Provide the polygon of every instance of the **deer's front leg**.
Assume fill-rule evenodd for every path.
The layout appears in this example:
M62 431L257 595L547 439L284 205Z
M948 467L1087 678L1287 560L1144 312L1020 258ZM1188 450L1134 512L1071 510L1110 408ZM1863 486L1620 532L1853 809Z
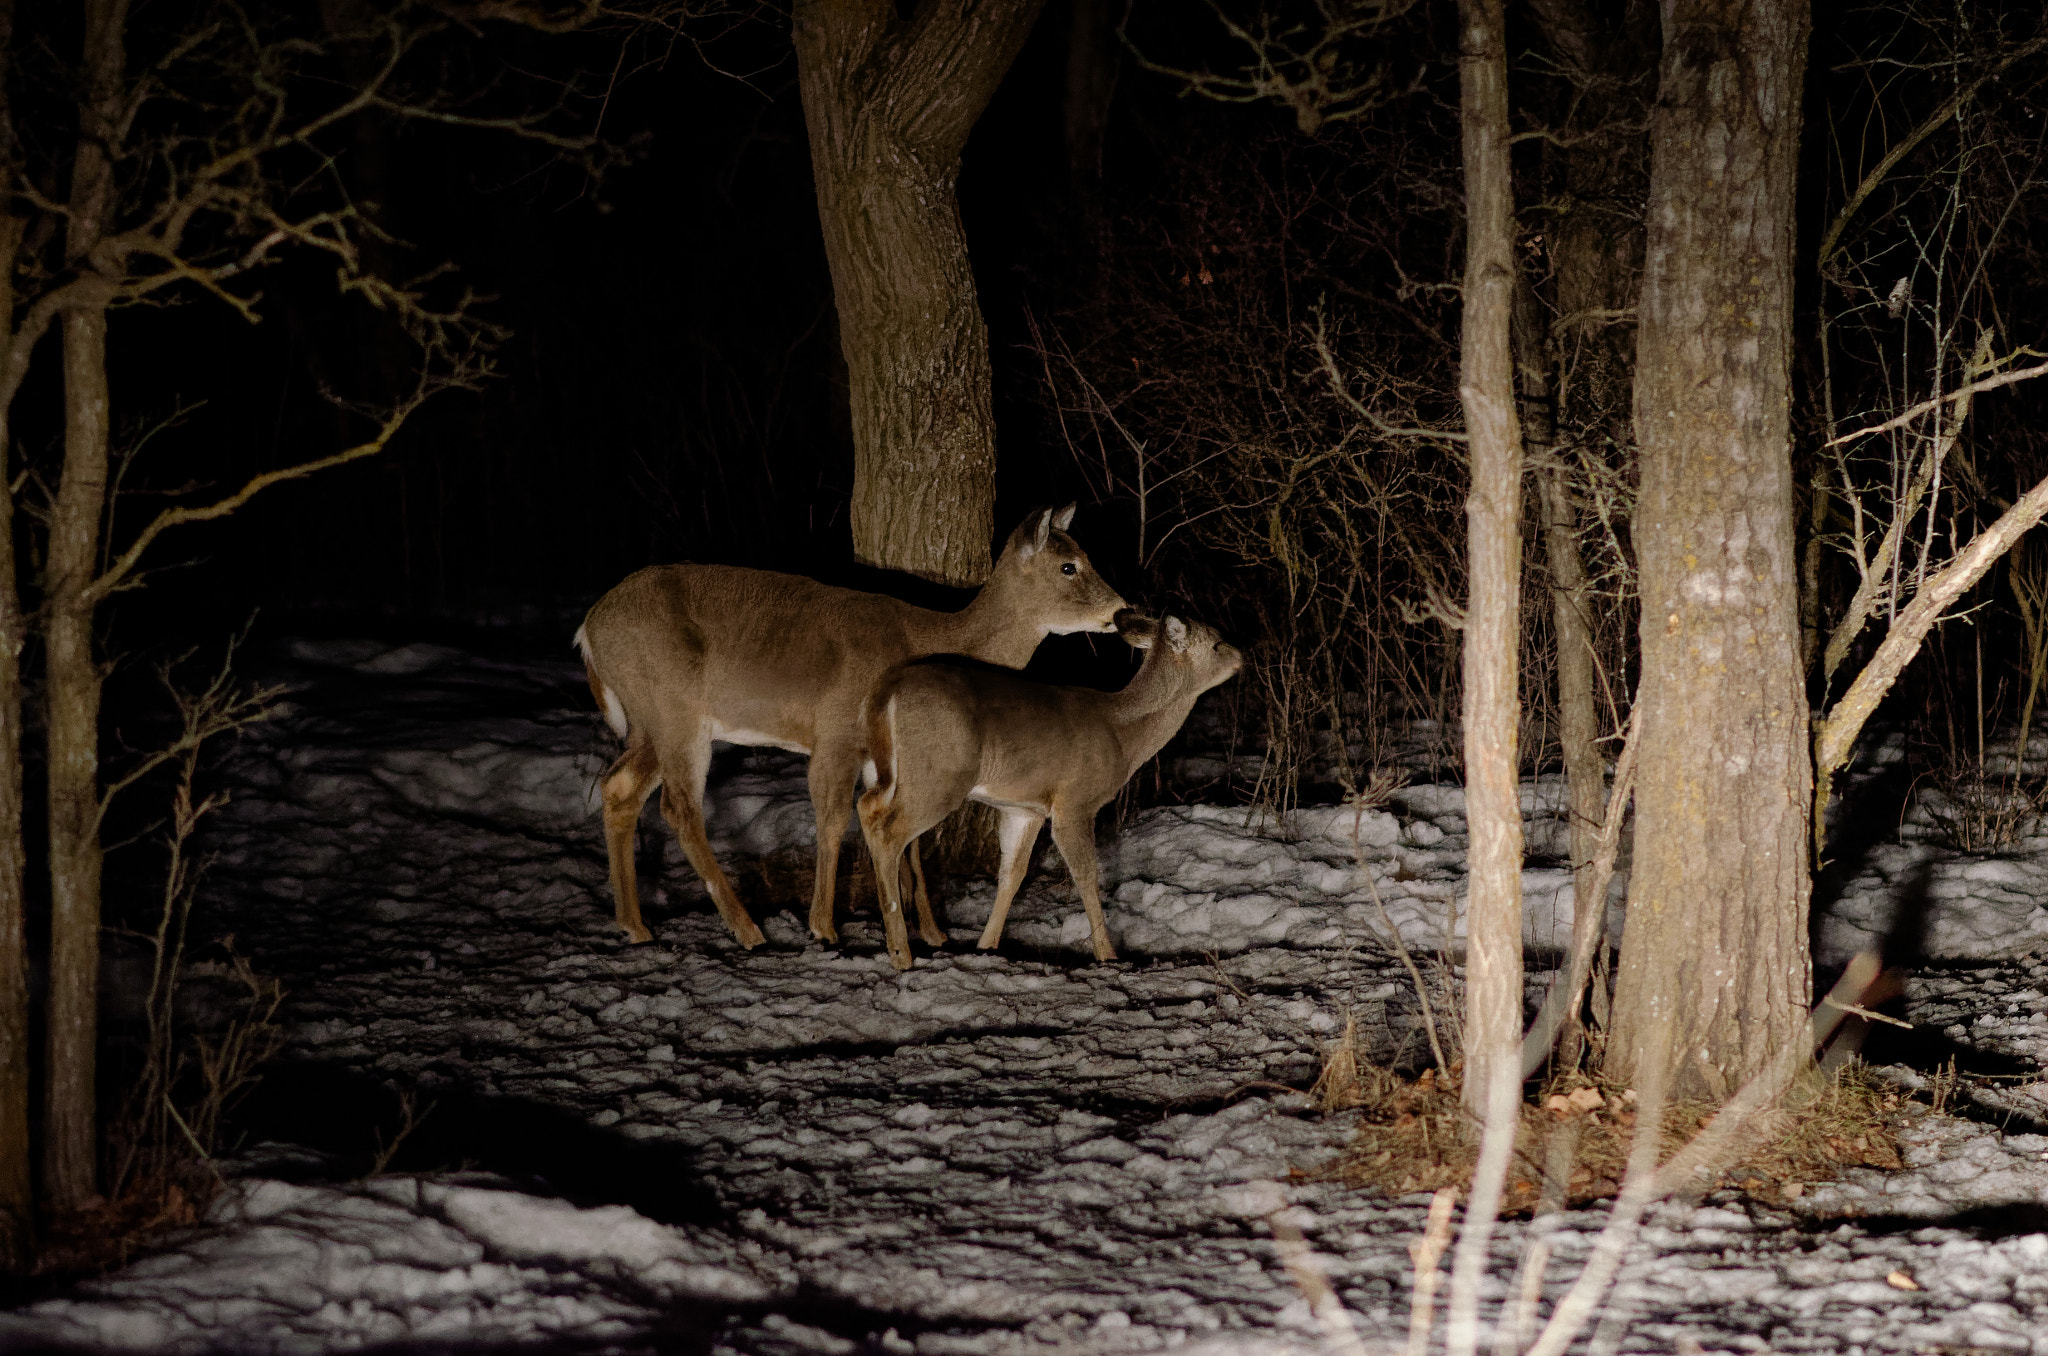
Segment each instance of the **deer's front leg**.
M1116 954L1108 935L1098 888L1099 867L1093 834L1095 807L1090 807L1085 816L1071 815L1063 806L1055 805L1052 820L1053 839L1070 869L1083 900L1089 922L1094 955L1099 962L1115 961Z

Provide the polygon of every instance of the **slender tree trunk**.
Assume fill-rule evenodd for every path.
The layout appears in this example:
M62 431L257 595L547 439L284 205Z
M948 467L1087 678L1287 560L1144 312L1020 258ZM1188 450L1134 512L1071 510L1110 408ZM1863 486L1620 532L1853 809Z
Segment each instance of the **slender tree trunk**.
M1467 215L1461 344L1460 394L1468 442L1471 485L1467 501L1469 593L1463 637L1463 694L1469 887L1463 1104L1484 1126L1463 1230L1453 1268L1447 1334L1450 1356L1470 1356L1476 1347L1478 1290L1518 1123L1521 1081L1523 828L1519 795L1519 606L1521 557L1522 445L1517 413L1510 327L1518 284L1509 147L1506 46L1501 0L1460 0L1461 123Z
M1808 18L1806 0L1673 0L1668 6L1659 98L1651 123L1652 186L1638 344L1635 416L1643 469L1634 524L1642 605L1641 756L1636 843L1608 1069L1625 1082L1650 1058L1659 1027L1668 1028L1674 1095L1725 1099L1789 1042L1805 1039L1810 982L1806 929L1809 766L1798 618L1788 408L1796 163Z
M979 306L955 191L959 160L971 130L1027 36L1043 0L935 0L902 19L894 0L797 0L795 41L818 200L848 374L856 462L852 525L857 558L962 587L979 583L991 568L995 457L987 333Z
M98 728L101 676L93 648L93 606L87 591L96 576L108 481L110 410L106 361L106 296L94 293L66 312L62 320L65 444L62 478L48 520L46 659L46 725L51 894L52 900L44 1146L44 1191L52 1209L76 1209L96 1195L95 1094L101 855L99 840ZM67 257L81 270L90 271L112 201L112 151L120 109L126 5L123 0L91 0L86 13L84 89L69 206Z
M1470 843L1465 1105L1483 1115L1491 1071L1505 1066L1519 1085L1522 976L1521 931L1523 835L1519 798L1518 673L1522 446L1515 404L1509 325L1516 281L1512 187L1509 171L1505 48L1498 0L1463 0L1461 68L1467 217L1460 390L1469 442L1471 486L1467 503L1470 591L1463 641L1466 796Z
M1064 112L1064 132L1071 182L1077 194L1092 195L1101 176L1103 149L1110 105L1114 94L1122 48L1107 0L1073 0L1068 42Z
M0 1275L25 1273L33 1264L35 1249L30 1124L30 1007L25 929L23 795L21 754L22 696L19 663L26 628L15 574L12 493L0 484ZM0 318L13 316L13 268L23 232L22 220L0 210ZM0 482L9 479L13 381L0 394ZM0 51L5 49L8 6L0 0ZM0 324L0 343L11 337L8 324Z
M32 1269L36 1250L30 1114L31 1066L31 1024L24 889L25 854L21 752L22 700L19 660L26 629L15 572L11 470L11 410L22 376L10 347L0 362L0 483L0 526L0 1275L22 1274ZM0 184L18 183L21 162L9 95L9 79L13 66L13 0L0 0ZM0 346L13 339L15 269L27 224L12 211L11 192L0 198Z
M95 1054L98 993L101 853L98 838L98 717L101 677L93 651L93 612L75 597L93 575L107 480L108 402L105 362L106 313L79 309L63 321L66 445L63 479L50 523L49 574L52 587L46 631L46 692L50 866L52 901L50 974L47 1009L48 1079L45 1109L45 1190L54 1208L76 1208L95 1195Z

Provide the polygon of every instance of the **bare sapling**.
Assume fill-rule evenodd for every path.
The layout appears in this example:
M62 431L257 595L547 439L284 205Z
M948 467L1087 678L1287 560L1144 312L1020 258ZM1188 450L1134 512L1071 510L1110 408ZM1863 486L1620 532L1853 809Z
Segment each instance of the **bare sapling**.
M660 787L662 811L735 938L749 949L765 940L712 854L701 810L712 742L781 748L810 755L809 787L816 818L817 857L810 934L835 943L834 890L838 856L866 753L859 715L862 700L892 665L936 653L960 654L1005 667L1022 667L1046 635L1112 631L1123 602L1068 533L1076 506L1035 511L1012 534L991 575L968 607L950 614L778 572L715 565L679 564L639 570L598 600L576 635L594 696L608 723L628 745L602 781L603 813L617 923L632 943L649 941L637 894L633 839L644 801ZM945 941L922 891L918 897L922 933L933 946Z
M1209 627L1170 616L1161 621L1125 609L1115 620L1120 635L1146 656L1136 676L1119 692L1041 684L1013 674L942 660L900 666L881 679L864 709L865 740L874 766L873 786L860 798L860 820L875 866L891 960L901 970L911 965L897 864L906 845L970 799L1000 812L1001 865L995 905L978 946L996 947L1041 828L1050 816L1054 841L1071 871L1087 912L1094 954L1099 961L1115 960L1099 899L1095 815L1182 726L1199 696L1238 673L1243 656Z

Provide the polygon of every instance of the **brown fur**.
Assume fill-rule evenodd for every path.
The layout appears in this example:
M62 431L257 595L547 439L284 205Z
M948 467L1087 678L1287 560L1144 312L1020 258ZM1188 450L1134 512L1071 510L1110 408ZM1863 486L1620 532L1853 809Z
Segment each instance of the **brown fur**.
M906 844L971 798L1002 812L1002 856L996 903L979 945L994 948L1046 818L1087 909L1097 959L1114 960L1099 899L1093 831L1095 815L1182 725L1200 694L1236 674L1242 657L1207 627L1122 614L1118 624L1127 641L1148 652L1141 670L1120 693L1040 684L1009 673L937 661L898 666L880 681L865 707L866 738L876 765L876 782L859 802L862 826L876 869L892 961L901 969L911 965L897 865Z
M607 691L625 709L627 748L603 781L604 817L617 924L636 943L651 938L640 912L632 848L639 814L649 794L662 789L661 809L734 935L749 948L764 939L713 857L702 823L703 786L712 740L793 748L810 754L809 784L817 822L818 863L809 922L812 935L836 942L832 899L837 860L865 752L858 719L861 700L891 664L934 653L960 653L1012 668L1026 663L1045 633L1111 629L1122 602L1064 530L1074 510L1033 512L1012 536L990 579L967 609L948 614L787 574L714 565L683 564L649 568L627 578L591 608L580 634L594 695L602 708ZM926 905L921 911L926 937L944 941Z

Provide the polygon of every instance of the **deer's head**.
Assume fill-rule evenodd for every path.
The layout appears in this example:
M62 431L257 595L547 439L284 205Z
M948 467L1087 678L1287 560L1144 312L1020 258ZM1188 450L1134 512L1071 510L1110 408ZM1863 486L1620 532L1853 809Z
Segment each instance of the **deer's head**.
M1063 508L1033 510L1011 535L990 582L1000 585L1007 604L1019 620L1034 622L1041 634L1116 631L1115 615L1127 605L1099 574L1081 547L1067 532L1077 507L1071 503Z
M1176 691L1195 696L1228 680L1239 672L1244 658L1240 651L1223 640L1213 627L1171 616L1156 620L1127 608L1116 616L1116 629L1127 643L1148 653L1140 677L1148 681L1169 683Z

